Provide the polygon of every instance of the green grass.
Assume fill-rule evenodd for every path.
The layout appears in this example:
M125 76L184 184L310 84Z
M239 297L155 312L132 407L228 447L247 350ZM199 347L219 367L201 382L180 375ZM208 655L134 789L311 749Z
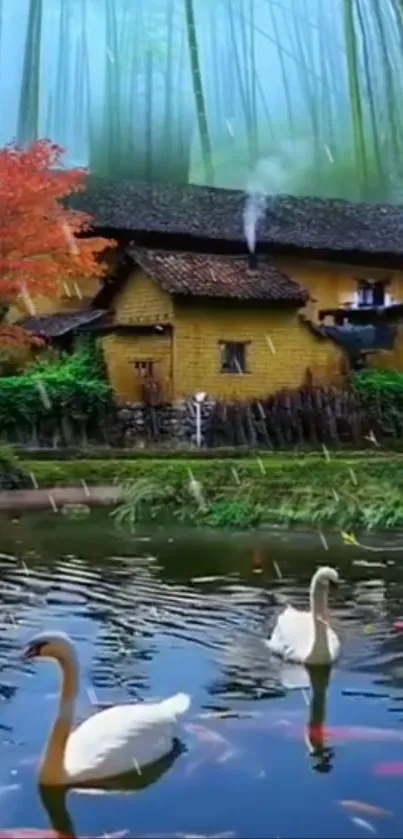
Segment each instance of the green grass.
M320 449L307 446L285 450L277 449L272 453L266 448L262 449L239 446L208 449L183 449L167 448L123 449L92 446L59 448L47 448L31 449L21 448L16 445L14 449L20 459L26 461L55 461L59 462L83 460L90 461L96 460L113 461L123 460L136 462L145 460L158 461L220 461L229 459L235 461L247 459L252 460L259 458L270 464L275 464L281 461L287 462L306 459L320 461L325 460L325 453ZM331 460L384 459L395 459L403 456L403 441L391 440L389 448L383 447L375 448L371 444L367 448L357 449L348 445L335 449L328 448Z
M118 524L133 528L138 521L155 519L160 517L216 527L250 527L264 524L326 526L344 529L354 526L369 528L403 527L403 474L400 457L343 457L327 459L316 454L302 458L272 455L260 458L199 459L195 458L126 459L59 461L24 460L24 467L33 473L40 487L71 486L85 481L89 485L118 483L124 487L125 499L114 515Z

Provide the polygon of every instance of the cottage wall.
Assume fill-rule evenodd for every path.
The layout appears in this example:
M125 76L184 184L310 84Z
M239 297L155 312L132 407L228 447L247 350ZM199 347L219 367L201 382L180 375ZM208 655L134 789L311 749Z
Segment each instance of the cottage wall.
M113 300L114 317L115 323L124 324L162 324L171 323L173 318L173 302L171 296L164 291L159 284L143 272L139 270L134 270L127 279L123 287Z
M307 305L307 310L317 318L317 313L319 309L335 307L352 300L357 287L357 279L363 279L375 280L380 279L390 280L387 291L394 297L396 302L403 302L403 271L362 266L355 266L338 263L323 262L305 259L280 258L275 261L289 276L307 288L315 302Z
M373 280L380 279L388 279L387 291L393 297L395 302L403 302L403 271L369 267L364 265L353 266L340 263L332 263L303 259L284 258L276 261L287 274L302 285L309 291L313 301L308 302L303 311L317 323L319 309L334 308L352 300L357 287L357 279L363 279ZM378 368L403 370L403 327L399 326L397 330L397 337L394 350L390 351L382 350L368 357L370 365Z
M296 310L261 304L239 304L229 300L204 302L200 299L193 298L186 302L181 298L172 299L156 282L140 271L135 270L113 302L115 324L124 325L150 325L172 323L173 335L140 336L132 334L106 336L102 342L110 380L119 401L138 401L141 397L141 383L135 369L136 361L153 361L156 378L161 387L164 400L178 400L188 397L198 390L205 390L214 398L245 398L264 395L279 388L298 386L303 381L306 369L310 368L317 381L336 381L340 371L340 349L331 342L316 337L301 323ZM244 374L222 373L220 342L248 342L246 350L248 372Z
M130 333L125 335L113 334L102 339L102 346L110 380L118 401L141 401L142 383L140 372L136 367L136 363L153 361L155 376L161 390L161 396L164 401L171 401L173 391L172 346L171 334L139 335ZM173 319L173 303L171 297L163 291L155 281L140 271L133 271L120 291L113 300L114 323L127 326L165 324L171 323Z
M339 348L332 342L317 338L300 320L296 310L257 304L251 305L235 304L230 301L204 303L194 300L187 303L179 301L175 304L174 362L175 396L180 399L198 391L205 391L214 398L232 399L266 395L284 387L297 387L303 382L307 368L310 368L317 382L337 381L340 375L341 355ZM249 342L246 347L247 373L221 373L221 342Z

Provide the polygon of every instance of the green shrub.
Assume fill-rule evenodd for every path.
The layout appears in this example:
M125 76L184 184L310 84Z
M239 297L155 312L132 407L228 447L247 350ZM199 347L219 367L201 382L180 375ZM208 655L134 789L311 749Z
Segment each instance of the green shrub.
M84 340L73 355L39 358L21 375L0 378L0 428L11 435L22 429L38 428L43 424L59 426L65 418L85 425L97 423L111 403L111 389L103 375L102 364L97 347L90 342Z
M377 393L391 393L403 395L403 373L395 370L365 369L356 373L353 378L354 387L360 392L364 394Z
M0 445L0 491L33 487L27 470L21 465L12 446L4 445Z

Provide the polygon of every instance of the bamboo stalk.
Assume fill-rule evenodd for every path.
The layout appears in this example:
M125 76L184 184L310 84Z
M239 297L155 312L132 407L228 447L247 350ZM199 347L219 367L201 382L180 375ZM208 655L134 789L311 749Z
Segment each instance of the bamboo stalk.
M70 63L69 59L70 51L70 33L68 0L61 0L59 23L58 52L58 57L56 75L56 88L53 114L54 112L54 125L53 129L54 135L60 142L66 142L66 134L70 131L69 110L69 83Z
M317 99L318 81L321 86L322 80L315 67L313 73L306 72L310 66L309 62L312 51L309 44L304 40L305 30L299 23L295 18L293 29L295 40L295 46L300 66L305 69L301 77L301 85L304 92L306 105L311 124L313 134L315 154L315 165L316 169L320 167L322 159L322 153L320 141L320 119L317 107Z
M121 162L121 138L120 134L121 122L121 95L118 53L118 31L116 15L116 8L113 0L106 0L106 30L105 53L105 91L104 114L104 128L107 138L107 154L106 167L109 175L115 174Z
M361 0L356 0L357 16L358 24L360 28L363 54L363 62L364 74L367 90L368 105L372 132L372 137L374 153L374 157L377 169L377 177L379 185L383 184L385 176L380 142L378 128L378 120L376 110L376 93L373 86L371 60L363 10L361 4Z
M251 83L251 110L253 133L253 148L255 159L259 158L259 138L257 96L257 72L256 59L255 30L255 0L249 0L250 18L250 57L251 69L250 73Z
M200 65L194 11L193 0L184 0L185 5L186 25L193 91L202 153L206 183L213 185L214 181L214 172L212 158L212 152L208 124Z
M383 67L385 75L384 95L387 106L388 120L388 125L391 135L391 144L392 154L395 163L399 161L400 152L398 116L399 111L397 105L399 98L395 86L395 73L391 62L382 13L382 11L377 1L372 0L371 4L373 13L377 28L379 43L381 51Z
M354 13L353 0L344 0L344 25L347 55L347 62L348 80L350 96L350 103L356 162L359 179L359 186L361 191L364 191L368 173L367 155L361 94L359 72L357 41L354 18Z
M237 29L235 22L233 8L231 4L231 0L228 0L228 14L230 30L231 44L231 50L233 57L235 70L237 75L238 89L240 99L243 110L246 131L247 133L249 149L249 155L251 158L250 133L250 128L251 122L247 92L243 77L241 64L236 37Z
M42 0L30 0L24 55L24 59L19 108L17 132L17 138L20 143L25 144L39 137L39 100L40 78L41 38L43 11Z
M153 179L153 89L153 51L150 45L145 53L145 172L147 180L152 181Z
M166 55L166 64L164 80L164 142L168 161L171 161L172 151L172 127L173 95L173 46L174 24L175 0L168 0L166 7L167 54Z
M322 80L320 93L322 130L324 137L324 141L329 142L331 148L335 148L335 131L332 96L332 79L328 56L328 41L325 23L323 5L320 1L317 3L318 19L319 22L317 32L319 55L319 62L320 72Z
M91 146L92 130L91 95L90 73L88 49L87 28L87 0L81 0L81 28L82 50L82 68L84 104L83 120L84 124L83 140L86 145L87 156L89 156Z
M244 13L243 0L238 0L240 7L240 20L238 30L240 34L241 44L243 56L243 70L245 99L247 103L247 118L248 122L247 127L249 147L249 152L250 164L253 164L256 158L255 129L253 118L252 89L253 85L249 66L250 46L248 42L247 32L250 31L250 20L248 21Z
M276 15L275 12L275 4L269 0L269 4L270 17L275 40L278 59L279 62L286 107L288 122L291 135L295 136L295 126L290 88L288 80L288 75L286 67L284 54L280 46L280 38ZM281 10L283 11L282 7L280 6Z

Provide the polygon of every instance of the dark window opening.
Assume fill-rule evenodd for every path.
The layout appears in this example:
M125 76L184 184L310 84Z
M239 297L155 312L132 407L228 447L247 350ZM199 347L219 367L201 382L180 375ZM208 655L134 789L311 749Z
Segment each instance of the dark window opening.
M144 377L142 376L146 376L152 377L154 372L154 362L151 360L140 360L134 362L134 367L139 376Z
M241 374L246 372L246 342L229 342L227 343L221 343L221 372L226 373Z
M381 307L385 305L385 296L386 282L382 280L374 282L362 280L358 282L358 307Z

